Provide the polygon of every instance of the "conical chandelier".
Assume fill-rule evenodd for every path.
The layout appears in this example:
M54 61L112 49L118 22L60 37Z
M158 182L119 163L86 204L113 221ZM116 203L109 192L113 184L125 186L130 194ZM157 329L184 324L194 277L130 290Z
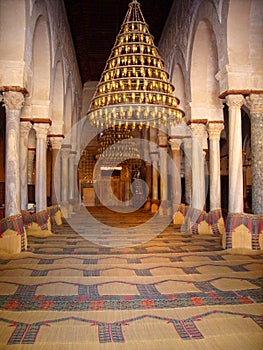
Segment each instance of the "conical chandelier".
M136 144L137 143L133 141L133 137L130 129L123 126L109 128L103 131L99 137L98 143L98 147L96 157L97 160L100 159L102 166L108 166L115 165L119 163L129 163L133 164L134 160L141 159L140 153Z
M174 87L169 81L169 75L164 69L164 64L154 43L153 37L150 33L137 0L133 0L130 4L119 34L117 36L115 43L95 91L87 115L91 124L97 127L106 128L120 125L131 126L133 130L137 126L153 126L179 123L182 119L185 113L178 108L179 100L173 95Z

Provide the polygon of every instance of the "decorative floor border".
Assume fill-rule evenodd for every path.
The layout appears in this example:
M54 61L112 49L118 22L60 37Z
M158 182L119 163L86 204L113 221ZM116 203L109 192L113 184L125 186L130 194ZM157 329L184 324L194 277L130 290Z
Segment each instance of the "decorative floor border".
M125 281L115 280L91 284L82 284L77 282L59 281L52 281L35 284L26 285L21 283L8 281L1 281L2 284L13 285L18 286L14 294L0 295L0 309L12 311L26 311L39 310L62 311L112 310L133 310L161 308L173 308L212 305L232 305L263 303L262 288L262 278L253 278L225 277L221 276L207 280L201 281L178 279L167 279L156 282L148 283L134 283ZM43 295L37 294L37 288L41 286L61 284L78 287L76 295L63 296ZM167 282L175 282L192 283L201 292L190 292L167 294L159 292L156 286ZM99 286L114 284L117 283L137 287L138 295L99 295ZM238 290L232 290L222 291L215 287L212 283L221 279L240 280L249 282L255 286L255 288Z
M35 344L39 331L42 326L51 326L52 324L72 320L88 324L98 327L98 339L100 343L124 343L125 341L123 331L123 327L137 321L149 318L159 320L172 325L182 340L203 339L206 337L199 331L196 322L201 320L206 317L215 314L220 314L238 316L245 318L249 318L255 322L259 327L263 328L263 317L258 315L214 310L212 311L197 315L183 320L157 316L147 314L140 316L111 323L98 321L74 316L31 323L18 322L4 318L0 318L0 322L6 323L10 326L15 328L9 339L7 345L22 344Z
M58 267L47 269L39 269L22 266L19 270L31 271L31 274L28 276L35 277L48 276L49 272L58 271L73 271L82 272L84 277L100 276L107 277L102 275L101 276L101 272L118 270L133 271L138 276L150 276L154 277L152 270L163 268L167 268L176 270L180 270L186 274L202 274L198 270L198 268L207 267L221 267L228 268L234 272L247 272L251 271L245 267L254 264L253 262L246 262L234 265L205 263L187 267L180 266L162 265L158 265L146 268L134 268L123 266L114 266L95 269L89 269L73 267ZM8 267L3 269L0 268L0 272L7 271L16 271L17 268ZM258 262L258 264L263 266L263 262Z

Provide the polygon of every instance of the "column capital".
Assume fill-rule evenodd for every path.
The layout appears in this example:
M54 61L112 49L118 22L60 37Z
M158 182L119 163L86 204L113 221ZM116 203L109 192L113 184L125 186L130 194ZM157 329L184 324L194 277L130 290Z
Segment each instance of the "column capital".
M166 134L163 132L159 130L158 135L158 142L160 147L167 147L167 134Z
M206 124L202 123L198 123L194 122L196 123L191 123L191 125L190 125L193 135L198 141L200 145L201 148L202 146L202 149L207 149L207 135Z
M46 140L48 131L50 126L49 124L45 123L34 123L33 128L36 132L36 136L38 139L42 139Z
M49 139L52 149L57 149L58 151L61 147L64 137L64 135L60 134L62 135L48 135Z
M250 95L246 97L246 104L249 109L250 109L250 113L263 113L263 94L250 94Z
M231 95L227 95L226 98L226 102L230 109L231 108L241 108L245 101L244 96L240 94Z
M21 110L24 104L25 100L23 93L14 91L6 91L8 92L3 92L3 99L4 105L7 110Z
M23 138L28 136L30 129L31 131L32 125L29 121L21 121L20 124L20 136Z
M182 138L177 138L179 139L170 139L168 142L171 147L171 150L174 151L180 151L180 148L183 141Z
M210 121L208 124L207 131L208 129L209 139L212 140L220 140L220 136L221 132L224 128L224 122L222 121Z

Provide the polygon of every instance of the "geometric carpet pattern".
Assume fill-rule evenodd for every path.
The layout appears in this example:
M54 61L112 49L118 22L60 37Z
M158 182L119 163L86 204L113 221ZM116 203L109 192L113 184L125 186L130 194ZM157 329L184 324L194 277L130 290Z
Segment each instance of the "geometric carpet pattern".
M132 349L263 349L262 287L263 275L263 254L233 255L222 249L220 243L220 238L207 235L198 236L180 232L172 223L157 236L148 242L135 246L123 248L113 248L106 245L100 246L83 238L65 222L60 226L53 226L52 231L55 235L45 238L28 237L29 251L13 256L0 256L0 349ZM136 216L128 215L126 224L130 227L132 223L145 216L145 211L137 211ZM118 222L118 218L100 208L99 214L109 221ZM113 225L109 230L115 231ZM121 225L125 226L124 218Z

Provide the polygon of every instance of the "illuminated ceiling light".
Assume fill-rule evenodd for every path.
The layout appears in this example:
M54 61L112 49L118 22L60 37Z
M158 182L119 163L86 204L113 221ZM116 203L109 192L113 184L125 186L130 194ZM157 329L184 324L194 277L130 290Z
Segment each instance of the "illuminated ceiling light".
M137 0L133 0L130 4L119 34L117 36L115 43L95 91L87 115L91 124L97 127L109 128L117 125L126 124L149 126L160 125L174 124L180 123L185 113L178 108L179 100L173 95L174 87L169 81L169 74L165 71L163 62L154 43L153 37L150 33Z
M114 127L106 129L99 135L97 152L96 157L97 160L100 160L101 166L112 166L112 164L117 164L121 163L128 164L128 163L132 165L136 160L140 160L140 153L136 143L133 139L130 128L128 128L124 125L119 125L118 127Z

